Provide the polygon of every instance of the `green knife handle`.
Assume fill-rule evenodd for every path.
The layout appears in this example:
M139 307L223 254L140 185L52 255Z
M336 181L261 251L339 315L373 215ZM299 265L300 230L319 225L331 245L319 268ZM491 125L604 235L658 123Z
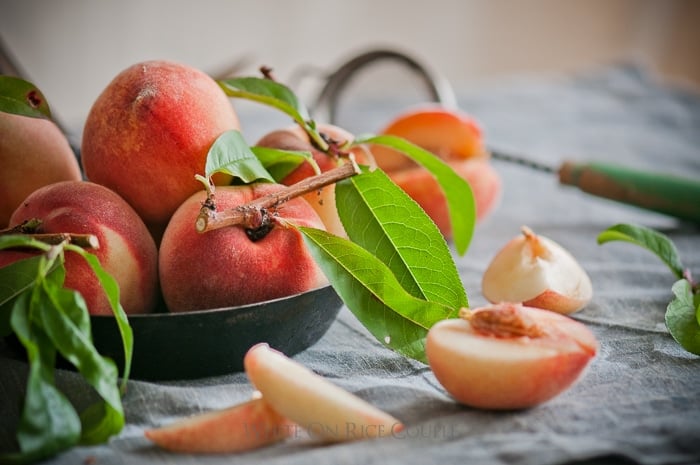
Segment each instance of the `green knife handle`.
M594 162L581 164L566 161L559 170L559 179L561 184L574 186L585 192L601 197L665 214L681 219L700 224L700 181L683 178L671 175L645 172L608 164Z

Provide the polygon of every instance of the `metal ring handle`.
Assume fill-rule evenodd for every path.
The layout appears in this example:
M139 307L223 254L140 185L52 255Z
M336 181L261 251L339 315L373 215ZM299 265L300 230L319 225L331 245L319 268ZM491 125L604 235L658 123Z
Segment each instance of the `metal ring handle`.
M448 81L411 56L395 50L379 49L362 53L349 60L328 76L326 83L320 92L312 107L312 112L316 115L319 111L328 113L325 120L332 124L336 123L337 117L338 103L342 92L355 74L363 68L379 61L392 60L404 65L411 71L417 74L425 85L429 94L429 98L433 101L447 107L456 107L456 100L454 92Z

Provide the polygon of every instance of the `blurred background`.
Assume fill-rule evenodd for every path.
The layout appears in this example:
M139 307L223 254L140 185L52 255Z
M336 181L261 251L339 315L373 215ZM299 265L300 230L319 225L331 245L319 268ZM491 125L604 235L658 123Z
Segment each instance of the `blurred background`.
M136 62L155 58L182 61L218 77L232 70L255 76L260 65L272 66L277 79L292 86L306 102L314 98L326 74L357 53L376 48L390 48L405 52L436 70L458 90L475 89L518 76L567 75L616 64L635 64L648 70L656 76L682 86L700 88L700 2L689 0L437 0L423 1L389 0L251 0L131 0L109 1L77 0L0 0L0 38L6 50L27 77L44 91L56 116L71 130L79 132L92 102L118 72ZM396 83L403 78L400 69L365 73L355 86L363 95L388 97L411 86Z

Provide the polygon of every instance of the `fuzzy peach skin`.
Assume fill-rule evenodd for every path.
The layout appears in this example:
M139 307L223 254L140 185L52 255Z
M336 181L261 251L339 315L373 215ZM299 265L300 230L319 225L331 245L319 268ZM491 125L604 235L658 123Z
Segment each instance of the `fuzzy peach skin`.
M500 177L490 164L490 159L483 143L482 131L474 119L462 112L435 106L422 106L405 111L389 123L380 133L401 137L418 146L435 154L453 168L455 172L467 181L472 188L476 204L477 220L482 220L497 206L503 186ZM372 144L371 149L378 167L382 169L419 204L440 228L448 239L452 234L444 195L433 177L425 170L403 154L387 147Z
M379 133L384 134L390 134L402 137L419 146L435 154L445 161L454 160L461 160L484 156L485 151L481 129L474 119L465 113L436 106L422 106L407 110L396 117ZM401 153L387 147L376 145L371 148L379 167L388 173L415 166L414 162Z
M347 441L389 436L402 431L403 427L400 421L349 392L330 382L266 344L262 343L254 346L247 352L244 358L245 371L253 384L262 394L263 398L277 411L314 435L330 442Z
M305 246L301 232L277 223L268 234L260 240L253 242L242 227L235 226L199 233L195 229L195 221L206 194L202 190L187 199L174 214L164 234L160 248L159 269L162 292L169 311L176 312L243 305L290 295L326 285L327 280ZM243 186L221 186L216 188L215 196L218 211L231 209L284 187L270 182ZM312 207L303 198L294 198L282 204L277 213L282 220L305 226L323 229L324 225Z
M596 338L586 326L566 316L549 311L515 304L505 303L479 309L473 309L474 313L491 309L510 308L537 325L543 333L536 336L506 336L484 333L476 330L470 322L463 319L454 319L439 321L429 331L426 344L426 351L430 367L440 383L457 401L469 406L485 409L520 409L534 406L551 399L571 386L581 375L598 350Z
M41 232L56 233L94 234L99 242L99 248L90 252L96 255L104 269L114 277L120 288L120 301L126 313L133 314L152 312L158 296L157 251L154 241L146 227L133 209L117 194L103 186L83 181L64 181L40 188L25 199L10 217L10 225L14 226L30 219L37 218L43 222ZM85 300L91 315L111 315L112 311L103 290L93 272L83 258L69 251L65 257L66 276L65 286L80 292ZM0 266L27 256L27 252L7 250L0 252Z
M305 151L311 153L321 172L325 172L338 166L342 161L340 157L329 155L317 149L313 146L307 133L298 124L290 127L273 131L263 136L255 145L263 147L294 151ZM307 194L304 197L318 213L329 232L343 237L347 236L337 213L335 201L335 186L331 185L321 189L320 191ZM342 128L333 125L319 124L318 131L339 144L353 140L354 136ZM280 182L285 185L291 185L313 175L317 174L310 163L305 162ZM375 167L374 157L365 146L357 146L351 151L358 164Z
M45 119L28 117L0 112L0 229L6 226L12 213L28 195L38 188L60 181L80 181L82 175L76 158L65 136L53 122Z
M206 157L213 142L225 131L240 128L239 120L228 98L214 80L201 71L183 64L166 61L145 61L126 68L111 81L95 101L87 117L83 134L81 153L84 169L88 179L111 188L121 195L139 214L158 240L170 217L181 203L202 187L194 178L195 174L204 174ZM215 182L228 184L230 177L216 177Z
M200 453L217 454L241 452L255 449L278 442L290 436L296 426L271 408L263 398L259 397L226 409L207 412L179 420L163 427L145 430L144 435L161 448L175 452L195 454Z

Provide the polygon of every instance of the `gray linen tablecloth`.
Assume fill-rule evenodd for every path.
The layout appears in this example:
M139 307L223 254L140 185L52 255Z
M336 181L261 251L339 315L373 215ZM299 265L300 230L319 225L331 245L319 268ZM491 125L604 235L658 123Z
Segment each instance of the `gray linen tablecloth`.
M401 357L379 345L345 307L326 335L316 344L295 357L299 362L401 419L408 429L395 438L334 445L317 445L301 434L273 447L234 456L194 456L170 454L155 448L143 436L143 430L190 414L229 406L248 399L252 389L244 373L191 381L155 383L131 381L124 402L128 423L122 433L104 446L75 448L47 462L53 464L195 464L253 463L292 464L374 464L476 463L541 464L580 463L700 463L700 358L684 352L668 335L663 320L673 278L667 268L648 252L626 243L596 245L596 234L616 222L636 222L664 231L675 241L687 266L700 274L700 238L697 227L654 214L591 197L570 188L560 187L554 177L495 161L505 185L499 208L479 226L467 255L455 258L472 305L484 304L479 280L493 254L524 225L561 243L575 255L592 278L595 295L589 306L574 316L595 331L602 348L585 375L573 388L546 404L522 412L488 412L460 406L446 394L427 367ZM613 161L655 171L665 171L700 178L700 95L669 88L639 68L620 66L572 77L542 77L522 78L458 93L460 106L481 120L490 146L521 153L556 166L566 158ZM26 368L22 362L0 356L0 449L7 450L11 444ZM76 404L83 403L88 388L72 372L59 372L58 381Z

